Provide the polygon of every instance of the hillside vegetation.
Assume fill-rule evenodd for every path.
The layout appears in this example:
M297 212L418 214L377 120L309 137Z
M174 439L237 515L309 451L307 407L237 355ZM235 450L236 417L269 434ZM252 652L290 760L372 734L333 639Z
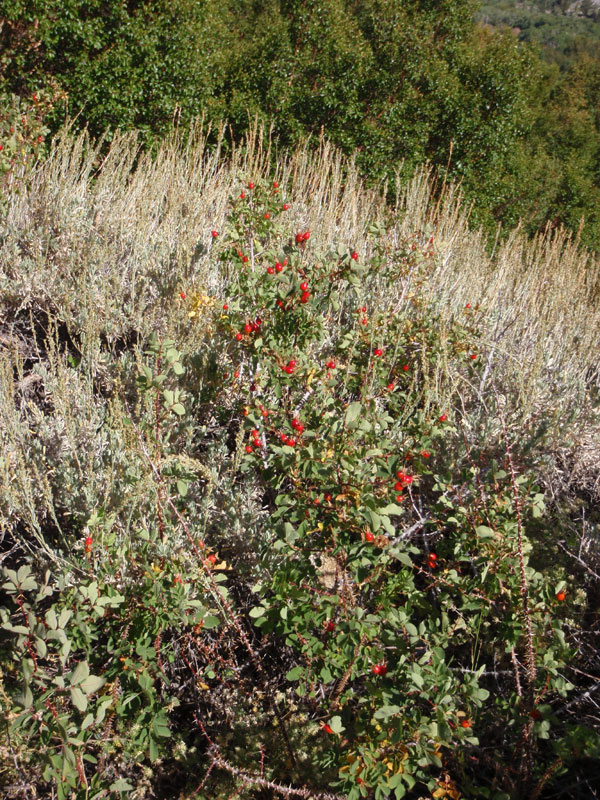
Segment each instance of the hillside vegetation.
M419 167L429 162L441 177L461 182L466 198L473 203L471 222L494 238L499 222L507 232L519 224L530 234L565 225L592 249L600 247L599 197L600 127L597 104L600 68L596 50L587 46L570 58L568 77L506 29L480 25L474 20L478 5L470 0L370 0L358 3L347 0L271 0L261 3L238 0L229 4L191 0L147 0L143 2L64 0L7 0L0 21L0 107L12 108L11 94L18 96L53 133L63 124L67 113L96 137L119 128L140 130L147 145L158 142L176 121L183 125L198 117L217 128L226 119L232 139L239 139L258 119L275 133L281 146L294 147L311 135L315 147L322 132L355 163L371 187L384 178L393 185L398 167L407 182ZM4 114L0 137L6 155L0 157L0 170L8 151L13 158L22 139L31 137L28 114Z
M383 193L362 183L358 167L324 139L274 157L272 139L259 127L237 146L199 126L164 140L153 155L142 153L136 134L116 134L107 148L62 130L46 159L5 173L0 220L0 526L2 541L2 792L6 798L411 798L592 798L600 776L598 720L600 557L598 542L600 263L561 229L529 238L519 230L490 250L484 233L470 230L459 190L451 182L436 186L426 168Z

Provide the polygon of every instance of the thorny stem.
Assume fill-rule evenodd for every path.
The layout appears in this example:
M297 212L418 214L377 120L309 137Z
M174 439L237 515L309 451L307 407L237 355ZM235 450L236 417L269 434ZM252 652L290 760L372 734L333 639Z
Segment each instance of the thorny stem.
M505 450L510 473L514 504L517 521L517 552L519 563L520 585L522 608L526 634L525 645L526 709L530 711L534 708L536 675L534 643L529 606L528 588L523 551L523 527L521 510L522 506L517 483L517 479L505 419L499 401L497 391L494 385L494 393L496 397L497 408L505 442ZM523 733L521 742L522 750L521 773L523 792L527 791L530 787L532 766L532 748L531 743L534 721L531 717L523 726Z
M240 769L230 764L220 756L218 749L213 743L209 751L213 764L228 772L246 785L251 786L257 786L262 788L269 789L288 798L295 797L303 798L306 800L346 800L339 795L328 793L316 792L308 788L295 788L291 786L286 786L274 782Z

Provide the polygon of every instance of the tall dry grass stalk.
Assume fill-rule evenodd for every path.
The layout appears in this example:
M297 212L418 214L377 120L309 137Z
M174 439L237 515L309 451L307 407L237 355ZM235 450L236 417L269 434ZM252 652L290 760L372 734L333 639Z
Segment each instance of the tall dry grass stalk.
M5 521L18 516L19 496L26 501L28 522L42 542L34 496L48 495L43 478L31 471L39 429L23 427L23 407L30 407L22 384L35 357L26 330L37 329L39 345L58 321L77 346L85 372L76 387L56 356L47 351L37 366L45 400L55 410L55 429L46 431L45 448L57 438L72 455L72 470L94 475L92 452L109 445L91 441L103 425L95 384L104 367L102 343L127 342L134 332L143 339L155 328L169 335L196 335L177 299L180 290L224 297L226 276L213 257L210 229L223 229L229 198L247 179L276 178L292 203L288 230L309 229L321 249L343 243L368 256L371 245L366 232L373 222L385 223L391 249L411 241L423 246L433 237L435 257L424 261L419 274L398 283L396 296L378 294L377 279L364 284L370 308L407 306L417 289L440 314L440 325L454 317L464 318L468 302L482 329L478 357L487 363L481 380L472 378L467 366L449 380L480 411L474 437L499 432L492 408L492 380L499 393L510 434L521 443L539 435L555 486L574 483L600 496L600 420L598 401L600 386L600 262L563 231L548 231L531 241L517 230L489 252L483 234L470 229L458 186L448 184L436 193L431 171L421 168L407 186L398 184L394 208L385 203L383 187L367 190L353 161L345 158L324 140L274 159L274 143L268 132L257 126L240 145L226 147L223 130L209 140L199 123L188 132L176 131L154 156L142 152L135 133L116 135L108 150L66 130L55 139L50 156L27 176L13 176L5 186L0 223L0 359L1 363L0 416L4 476L0 505ZM446 400L440 374L428 376L426 389L438 404ZM111 479L106 477L97 492L109 493Z

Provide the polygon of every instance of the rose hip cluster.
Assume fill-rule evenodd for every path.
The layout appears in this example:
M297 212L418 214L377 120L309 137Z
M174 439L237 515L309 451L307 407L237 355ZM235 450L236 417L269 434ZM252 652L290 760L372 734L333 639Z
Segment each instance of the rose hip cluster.
M255 321L245 323L244 328L242 333L238 331L235 335L235 339L239 341L243 340L244 334L248 334L259 331L262 324L262 320L260 317L256 317ZM226 308L224 305L224 311Z

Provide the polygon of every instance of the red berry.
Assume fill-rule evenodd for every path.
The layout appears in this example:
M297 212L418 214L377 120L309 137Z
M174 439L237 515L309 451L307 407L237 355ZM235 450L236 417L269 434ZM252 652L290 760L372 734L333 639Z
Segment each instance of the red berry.
M429 555L429 560L431 560L435 562L437 560L437 556L435 552L431 552Z
M323 724L322 729L328 734L332 734L334 733L331 727L327 724Z
M282 369L288 374L292 374L293 372L293 367L289 365L288 365Z
M303 425L302 424L298 424L296 427L296 432L297 430L298 435L301 435L304 429Z
M401 502L404 500L404 496L402 494L398 494L397 496L396 494L396 502Z
M336 368L336 365L334 361L331 360L326 363L327 368L331 370Z
M237 378L239 378L239 371L236 370L234 373L234 377Z
M331 502L332 496L331 498L331 494L325 494L325 501L327 502Z
M307 282L302 282L300 285L300 289L303 291L308 291L308 286Z
M563 602L564 601L566 597L566 593L563 591L561 591L556 594L556 598L559 602Z
M287 441L287 445L291 447L294 447L296 443L295 439L291 438L290 437Z
M213 554L212 554L207 557L207 561L211 563L211 564L215 564L217 560L217 556Z
M310 237L310 231L309 233L308 231L303 234L303 239L304 241L308 241Z
M471 721L466 719L462 719L464 720L461 720L460 724L462 728L467 729L471 727Z
M180 292L180 298L182 299L186 299L186 293L184 292Z
M296 236L296 242L299 244L303 242L303 234L301 233L297 233Z
M440 423L441 422L445 422L447 420L447 416L446 414L442 414L439 418Z
M268 220L270 217L270 213L266 212L264 215L265 220Z
M257 429L253 429L251 432L251 436L254 438L258 437L259 436L259 432Z
M466 309L470 309L471 308L471 304L469 303L467 303L465 307Z
M276 303L278 307L282 308L283 306L283 302L280 298Z
M250 190L254 189L254 183L252 182L251 181L248 185L248 189Z
M375 357L379 357L382 355L383 351L381 348L377 348L376 350L375 348L374 355Z
M275 270L279 273L283 270L283 266L281 263L277 262L276 262L275 266Z
M250 444L245 447L247 453L251 453L253 452L253 448Z
M422 451L421 454L422 457L426 459L428 459L430 456L430 452L428 451Z
M407 371L410 369L408 364L404 364L402 369L406 372Z
M362 319L361 322L362 325L367 325L368 323L368 321L366 317Z
M380 665L374 665L372 668L373 675L374 674L379 675L380 673Z
M288 362L288 366L292 368L292 369L295 368L296 364L296 362L295 360L291 360Z
M351 254L351 258L354 260L358 260L359 257L357 252L355 251Z
M249 261L249 257L247 256L243 256L242 261L243 263L247 263Z
M374 538L374 537L373 533L369 530L365 532L365 540L368 542L373 542Z
M237 341L241 341L243 339L243 335L239 332L237 333L236 333L235 337Z
M228 305L226 302L223 306L223 311L227 311L228 309Z
M92 537L88 536L85 540L85 544L86 548L91 548L93 542Z
M275 273L275 269L273 267L269 266L267 269L268 274L273 274Z
M290 207L290 205L286 203L284 204L283 205L283 210L288 210Z
M254 447L260 449L261 445L261 443L259 439L254 439L253 442Z
M470 357L471 360L475 360L477 357L477 355L475 354L471 354Z
M389 383L387 384L387 388L390 392L391 391L394 389L394 383Z
M362 306L361 312L366 313L367 308L365 307L367 306Z
M331 632L336 629L335 628L335 624L330 620L325 623L325 627L326 631Z
M175 585L180 584L182 584L182 580L180 575L178 574L174 576L174 583Z
M406 485L410 485L413 481L413 477L409 475L404 475L402 479L403 483Z
M211 234L213 238L217 238L219 236L219 232L215 230L213 230L212 229Z
M305 304L310 298L310 293L308 292L303 292L301 296L301 303Z
M245 199L245 193L243 192L242 191L239 197L241 199Z
M263 409L261 413L261 414L263 417L264 418L268 417L268 410L264 409Z
M244 327L244 331L249 334L252 330L252 326L250 325L252 324L246 323Z
M394 486L395 490L397 491L401 491L404 487L403 483L401 481L397 481Z
M275 189L279 188L279 185L277 181L274 181L273 184L273 188Z

